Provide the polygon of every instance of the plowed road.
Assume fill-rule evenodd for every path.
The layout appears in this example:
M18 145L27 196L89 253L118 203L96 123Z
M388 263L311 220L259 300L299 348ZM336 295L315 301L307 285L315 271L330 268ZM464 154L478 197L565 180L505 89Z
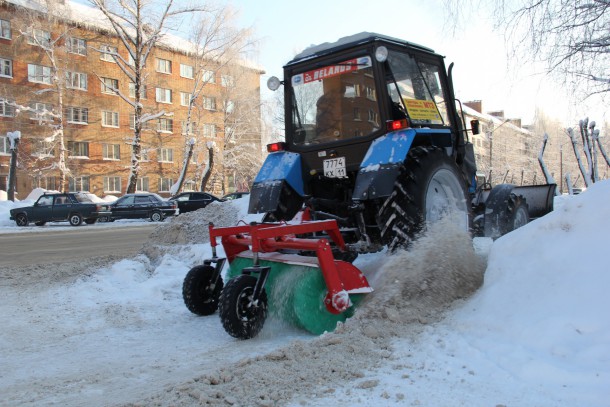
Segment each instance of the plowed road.
M71 261L106 255L117 255L125 257L136 253L157 225L152 223L133 226L109 227L99 227L98 225L74 227L57 227L56 231L54 226L47 226L42 230L33 232L33 227L26 227L24 233L0 233L0 267L20 266L33 264L54 263L65 261Z

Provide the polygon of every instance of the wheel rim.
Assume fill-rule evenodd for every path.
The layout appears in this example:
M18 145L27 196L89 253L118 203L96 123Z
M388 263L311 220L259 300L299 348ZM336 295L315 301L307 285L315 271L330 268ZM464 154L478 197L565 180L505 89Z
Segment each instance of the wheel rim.
M70 219L70 223L74 225L78 224L79 222L79 220L78 216L72 216Z
M528 214L524 207L519 207L515 214L513 225L513 229L517 229L527 224L528 222Z
M160 221L161 217L161 215L157 212L156 212L152 214L152 217L151 215L153 221Z
M27 225L27 218L23 215L19 215L17 218L17 222L18 226L23 226Z
M464 229L466 229L468 224L467 220L468 212L463 193L463 187L460 181L450 169L439 169L432 177L429 183L426 193L425 216L427 222L432 223L453 212L464 213L460 218L463 222Z
M236 313L239 320L244 324L253 324L258 320L258 316L260 307L253 304L252 300L253 292L253 287L247 287L242 290L238 296L236 307Z

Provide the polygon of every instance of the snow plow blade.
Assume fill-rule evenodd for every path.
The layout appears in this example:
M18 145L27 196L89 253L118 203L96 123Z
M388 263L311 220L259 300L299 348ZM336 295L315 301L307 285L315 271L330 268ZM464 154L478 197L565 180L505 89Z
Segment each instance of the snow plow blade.
M226 278L226 283L218 301L221 320L227 333L241 339L252 338L259 333L268 314L315 334L334 330L337 324L353 315L355 307L364 295L372 290L362 272L350 263L334 259L331 241L339 250L347 250L337 224L333 219L295 224L265 223L219 228L210 225L210 240L214 257L213 262L221 260L216 257L217 238L220 237L230 268Z
M557 185L555 184L544 184L546 185L517 186L512 189L513 194L524 197L527 203L530 219L535 219L543 216L549 213L553 210L553 202Z

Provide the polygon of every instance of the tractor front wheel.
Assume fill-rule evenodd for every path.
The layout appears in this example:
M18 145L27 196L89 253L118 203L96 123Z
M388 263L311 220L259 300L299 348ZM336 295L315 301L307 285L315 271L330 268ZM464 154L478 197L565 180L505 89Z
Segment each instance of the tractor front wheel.
M443 148L432 147L415 147L409 152L403 168L396 180L392 194L382 204L378 214L378 221L382 241L391 250L407 245L414 236L424 228L426 223L432 223L438 221L445 216L455 212L463 223L464 230L468 230L470 226L470 207L468 199L466 182L452 157L448 156Z
M215 268L208 265L200 265L192 268L187 274L184 280L182 289L183 299L186 306L192 313L203 316L210 315L216 312L220 295L223 288L223 282L222 277L218 276L217 279L214 278Z
M266 291L263 289L257 301L253 298L255 285L258 279L249 275L243 274L230 279L220 295L219 312L222 324L226 332L233 337L240 339L249 339L255 337L261 330L264 324L267 314L268 307Z

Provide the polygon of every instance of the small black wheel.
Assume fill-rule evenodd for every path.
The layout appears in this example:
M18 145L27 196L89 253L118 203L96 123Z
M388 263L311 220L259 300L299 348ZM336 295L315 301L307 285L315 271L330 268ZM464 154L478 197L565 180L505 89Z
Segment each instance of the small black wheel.
M82 216L78 213L72 213L74 214L70 214L69 219L68 219L71 226L79 226L82 224L83 220Z
M186 306L192 313L204 316L213 314L218 308L219 298L223 288L223 281L221 276L218 276L216 283L212 281L215 271L214 267L206 265L200 265L192 268L187 274L184 280L182 289L183 299Z
M252 276L243 274L235 277L230 280L223 290L220 297L219 310L221 321L226 332L233 337L240 339L249 339L255 337L261 330L264 324L268 311L266 290L262 290L258 301L253 301L254 289L257 279Z
M158 222L163 221L164 218L162 213L158 211L153 211L150 215L150 220L154 222Z
M38 226L43 226L47 223L44 221L38 221L40 222L35 222L35 225Z
M93 218L93 219L91 218L89 219L85 219L85 223L89 225L95 224L97 221L97 219Z
M27 226L29 222L28 221L27 215L23 213L21 213L17 215L16 214L15 221L17 225L22 227Z

